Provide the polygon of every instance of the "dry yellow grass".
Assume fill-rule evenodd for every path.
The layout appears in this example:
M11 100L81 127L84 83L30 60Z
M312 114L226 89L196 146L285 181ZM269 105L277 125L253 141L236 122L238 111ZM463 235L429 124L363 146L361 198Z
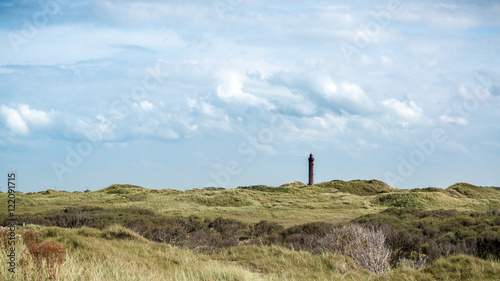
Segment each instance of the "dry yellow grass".
M139 235L119 226L110 227L102 231L90 228L66 229L51 227L30 226L29 229L40 231L49 239L65 246L67 250L64 260L54 280L187 280L211 280L336 280L458 280L497 280L500 276L500 263L493 261L487 261L465 256L451 257L440 260L430 267L418 270L408 269L399 269L379 276L361 269L349 258L331 254L312 254L308 252L296 251L277 246L244 246L225 249L211 256L194 253L162 243L157 243L142 239ZM38 267L29 257L29 252L25 244L21 242L16 247L17 258L29 261L17 266L17 272L13 274L7 271L5 254L0 255L0 280L48 280L52 273L45 267ZM115 239L109 238L116 234L124 236Z

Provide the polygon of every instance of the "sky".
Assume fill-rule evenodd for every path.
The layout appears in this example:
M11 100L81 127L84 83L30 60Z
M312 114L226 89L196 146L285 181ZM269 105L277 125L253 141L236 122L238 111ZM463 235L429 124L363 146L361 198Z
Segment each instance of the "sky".
M0 169L4 175L0 190L6 192L7 173L16 172L17 191L30 192L52 189L72 191L95 190L114 184L132 184L150 188L171 188L183 190L210 186L231 187L261 184L275 186L294 181L308 182L308 153L315 156L315 181L378 179L398 188L447 187L459 181L484 186L500 186L500 5L498 1L268 1L246 0L186 1L88 1L50 0L46 1L0 1Z

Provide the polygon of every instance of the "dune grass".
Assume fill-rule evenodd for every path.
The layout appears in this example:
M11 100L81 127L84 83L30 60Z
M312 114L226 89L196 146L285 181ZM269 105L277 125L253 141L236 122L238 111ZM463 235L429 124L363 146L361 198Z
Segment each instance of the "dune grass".
M394 270L385 275L377 277L376 280L393 280L397 281L420 280L468 280L472 281L479 280L500 280L500 262L489 260L484 260L464 255L458 255L440 259L430 266L420 270L404 269L400 269Z
M152 242L142 238L137 234L120 226L114 226L101 230L83 227L78 229L63 229L56 227L47 227L32 226L28 228L43 232L46 241L54 241L63 245L68 249L65 260L57 274L58 280L299 280L335 280L343 276L349 276L352 281L371 274L359 269L352 260L339 256L327 255L319 256L304 252L297 252L280 247L254 246L231 248L213 256L197 254L161 243ZM0 270L1 280L37 280L46 274L37 269L33 262L17 267L17 272L13 276L3 265ZM24 244L19 243L16 251L19 259L29 257ZM0 262L5 265L6 257L2 254Z
M314 186L306 186L298 182L283 185L279 187L258 186L234 189L207 189L180 191L168 189L157 190L128 185L115 185L99 190L85 193L48 190L36 193L17 194L18 214L40 214L71 207L135 208L148 209L162 215L170 217L183 216L216 217L233 218L245 222L257 222L263 220L273 221L288 226L314 221L322 221L334 223L345 222L367 214L378 213L390 207L438 209L479 210L491 210L500 208L500 189L491 187L479 187L467 184L456 184L446 189L401 190L392 188L382 182L374 180L366 181L357 180L348 182L336 181L321 183ZM4 200L8 194L0 193L0 200ZM5 218L6 214L2 213L0 219Z
M310 186L297 182L282 185L278 187L262 186L241 187L237 189L206 188L183 191L168 189L158 190L129 185L114 185L100 190L88 192L72 192L49 190L36 193L16 194L16 214L21 218L45 218L76 209L85 218L85 211L106 210L107 219L119 223L139 218L156 219L182 217L235 219L244 223L254 223L265 220L287 227L313 222L344 223L359 220L378 221L415 232L435 230L436 238L454 235L456 240L477 235L495 236L493 222L483 231L483 223L478 223L483 213L500 209L500 189L495 187L480 187L463 183L458 183L446 189L428 188L409 190L394 189L382 182L374 180L356 181L332 181ZM467 256L453 256L438 260L430 266L423 269L399 268L379 276L361 269L349 258L332 254L313 254L309 252L297 251L280 246L250 245L226 248L211 255L207 255L148 240L131 230L120 225L110 225L106 223L97 229L86 227L70 229L32 225L17 230L32 229L43 232L45 241L54 241L67 247L66 258L58 274L58 280L499 280L500 264L496 261L479 259ZM18 273L13 276L7 272L6 257L3 253L0 257L0 280L40 280L39 276L47 273L40 272L32 262L18 267ZM21 243L17 247L18 260L28 255L25 244ZM451 232L446 229L468 225L472 233ZM422 228L416 228L410 222L421 222ZM7 194L0 192L0 200L5 202ZM398 217L400 212L408 216L407 220ZM440 218L438 225L428 221ZM6 214L1 212L0 220L5 219ZM474 217L468 216L468 212L474 213ZM424 208L427 212L417 211Z
M44 233L44 241L54 241L65 246L67 250L65 260L58 272L56 280L210 280L500 280L500 262L480 259L462 255L440 259L430 266L419 270L409 269L397 269L379 276L358 267L350 258L331 254L313 254L277 246L252 245L229 248L212 255L206 255L181 249L162 243L157 243L144 239L137 234L120 226L115 225L102 230L89 228L65 229L53 227L29 226L18 230L31 229ZM25 264L17 266L17 271L14 275L7 271L5 266L0 266L0 280L46 280L47 273L39 270L31 261ZM16 250L18 259L30 257L23 242L19 241ZM3 253L0 257L0 264L5 265L6 257Z
M35 229L43 233L46 240L54 241L63 245L67 248L66 258L57 275L58 280L260 280L260 275L235 264L211 260L206 256L194 254L190 252L172 247L167 244L148 241L137 234L120 226L113 226L101 231L92 228L66 229L55 227L47 227L31 226L30 229ZM32 261L23 266L17 265L17 273L13 274L7 271L5 265L0 268L0 280L41 280L48 275L40 271ZM25 245L21 241L16 249L18 259L29 258ZM3 265L6 261L6 257L2 254L0 261Z

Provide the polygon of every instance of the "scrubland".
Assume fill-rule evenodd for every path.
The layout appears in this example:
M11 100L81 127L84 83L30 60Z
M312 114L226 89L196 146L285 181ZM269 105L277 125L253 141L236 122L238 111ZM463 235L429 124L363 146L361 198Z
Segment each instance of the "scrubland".
M410 190L395 189L378 180L327 181L310 187L298 182L275 187L260 185L232 189L210 188L181 191L170 189L151 189L128 185L114 185L100 190L87 192L70 192L49 190L36 193L16 194L16 221L28 223L25 227L17 227L16 232L21 235L16 242L16 274L8 272L6 253L0 256L0 280L500 280L500 187L482 187L461 183L442 189L430 187ZM6 252L5 237L10 234L0 231L2 250ZM5 224L6 212L0 212L0 220ZM0 201L7 202L6 193L0 193Z

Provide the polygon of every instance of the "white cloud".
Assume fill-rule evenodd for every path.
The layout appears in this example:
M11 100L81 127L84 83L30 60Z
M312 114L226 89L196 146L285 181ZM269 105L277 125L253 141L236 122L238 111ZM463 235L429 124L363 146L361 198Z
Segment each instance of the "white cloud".
M145 111L150 111L156 106L150 102L146 100L139 102L139 104L140 108L144 110Z
M216 108L212 105L202 101L198 107L200 112L205 115L211 117L216 117L221 115Z
M393 112L399 117L405 119L397 121L404 127L407 127L411 124L408 122L415 123L427 123L429 122L428 118L423 115L422 108L417 105L414 101L400 101L394 98L389 98L391 99L386 99L382 101L382 105Z
M318 74L316 78L317 88L320 94L327 99L332 100L338 97L338 92L337 94L338 88L337 86L328 75L324 74Z
M20 113L25 120L30 124L42 126L45 126L51 123L52 119L50 115L54 112L47 113L43 111L32 109L30 109L30 106L25 104L21 104L18 108Z
M314 74L315 78L313 78L316 90L318 91L320 95L324 97L326 100L337 103L341 106L346 108L367 109L371 106L371 100L360 86L354 83L347 81L342 82L338 85L334 82L330 76L326 74Z
M0 108L0 113L3 117L6 125L13 133L18 135L25 136L30 134L30 127L36 129L48 126L52 121L52 115L54 114L54 110L48 113L40 110L31 109L29 105L23 104L17 105L17 109L8 107L9 106L3 105Z
M21 116L21 114L15 109L13 109L4 105L3 104L0 108L0 113L3 117L5 122L5 124L13 133L24 136L29 134L29 128L25 121Z
M355 103L359 105L370 103L371 101L361 87L353 83L349 82L343 82L341 85L341 89L340 94L345 98L350 100Z
M469 124L468 120L462 117L454 117L447 115L442 115L439 117L440 121L441 121L447 124L458 125L464 126Z
M265 99L254 95L249 93L243 92L243 85L241 81L243 77L234 71L222 71L220 77L221 83L217 87L217 96L222 100L228 103L236 103L245 104L253 106L260 106L267 110L273 109L276 107Z
M205 97L198 97L198 99L190 98L186 99L187 106L191 114L189 115L196 124L191 124L185 119L180 122L184 124L184 127L189 131L194 132L200 129L200 128L204 129L221 131L232 131L231 118L225 113L223 109L216 106L203 99Z
M333 128L339 131L339 132L343 132L347 122L347 118L343 116L336 116L330 113L328 113L323 116L318 116L313 118L318 121L321 126L321 128L327 129L331 129Z

